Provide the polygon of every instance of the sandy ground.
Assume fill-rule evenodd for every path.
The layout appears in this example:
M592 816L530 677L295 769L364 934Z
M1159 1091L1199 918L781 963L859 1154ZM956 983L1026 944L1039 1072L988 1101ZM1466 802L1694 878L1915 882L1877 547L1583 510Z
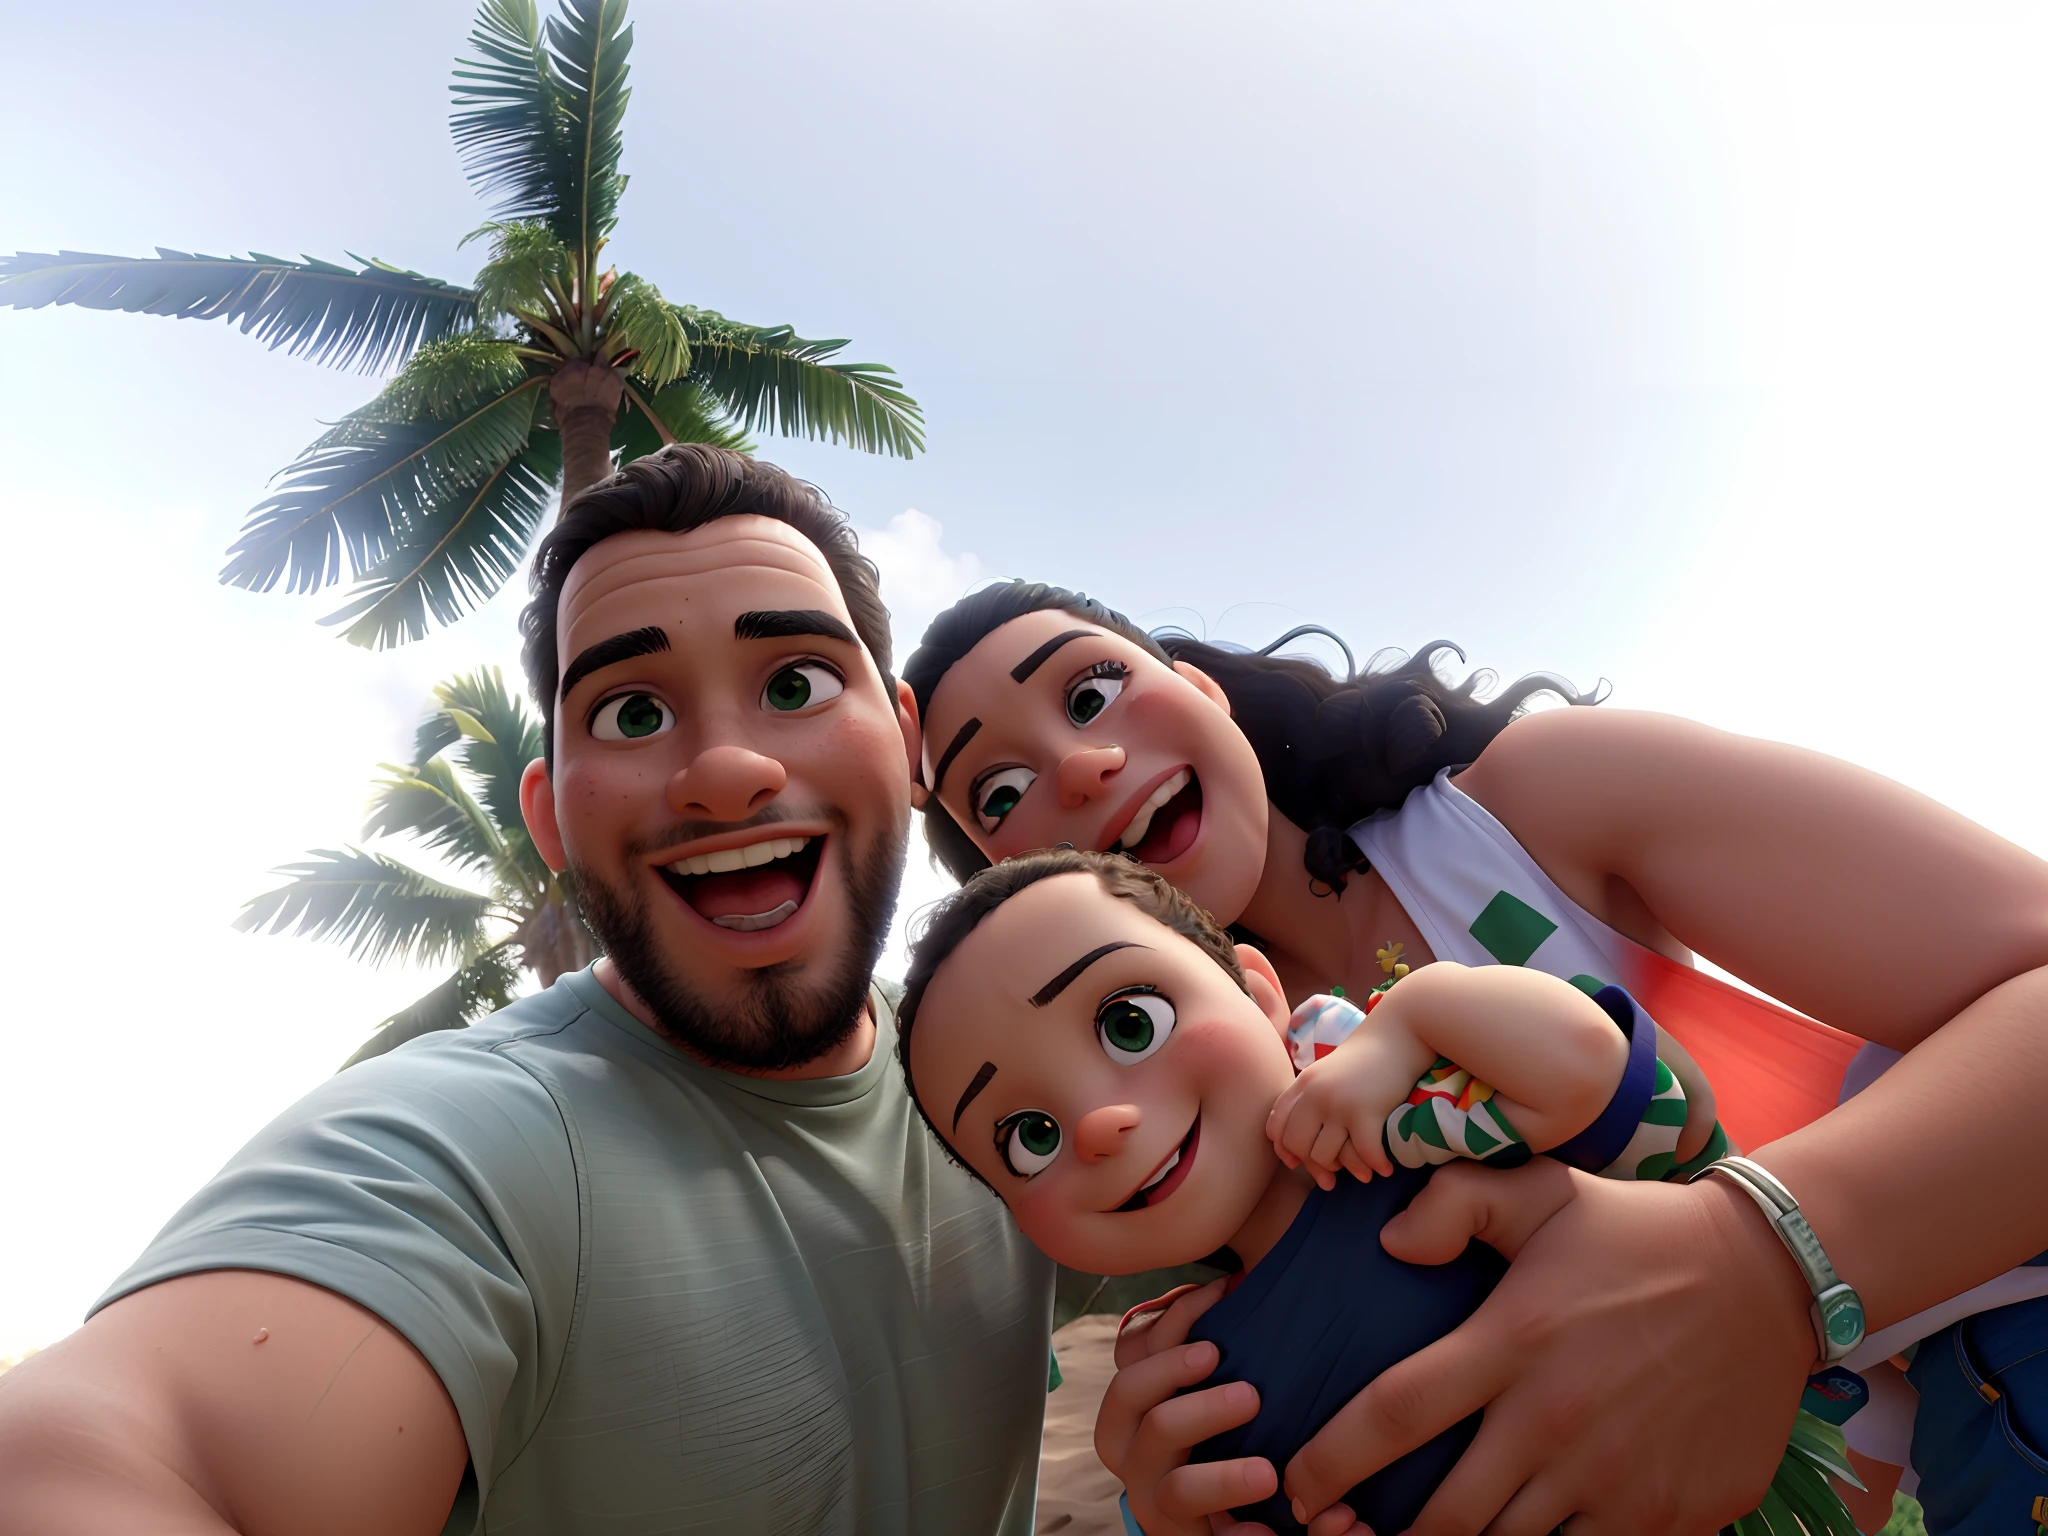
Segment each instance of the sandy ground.
M1048 1397L1039 1487L1036 1530L1039 1536L1121 1536L1124 1530L1117 1502L1122 1487L1095 1456L1092 1442L1096 1413L1113 1371L1113 1345L1118 1316L1097 1314L1079 1317L1052 1335L1064 1383Z

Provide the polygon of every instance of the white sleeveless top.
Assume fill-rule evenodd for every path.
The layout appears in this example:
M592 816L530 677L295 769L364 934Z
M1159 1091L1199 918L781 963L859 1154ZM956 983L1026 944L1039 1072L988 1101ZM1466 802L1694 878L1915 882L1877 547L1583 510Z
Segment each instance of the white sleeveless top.
M1500 963L1530 966L1567 980L1612 983L1634 990L1645 950L1580 907L1551 880L1498 820L1450 781L1460 765L1440 771L1432 782L1411 792L1399 808L1377 812L1349 829L1349 836L1388 885L1437 958L1474 966ZM1965 1316L2048 1294L2048 1264L2014 1269L1922 1313L1872 1333L1843 1363L1852 1370L1869 1367ZM1867 1044L1851 1067L1841 1095L1845 1099L1871 1082L1898 1054Z

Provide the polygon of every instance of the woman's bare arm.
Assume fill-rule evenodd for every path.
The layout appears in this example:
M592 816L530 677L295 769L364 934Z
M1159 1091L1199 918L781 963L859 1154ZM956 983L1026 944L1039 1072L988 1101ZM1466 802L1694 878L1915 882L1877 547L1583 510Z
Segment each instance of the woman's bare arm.
M162 1282L107 1307L76 1333L0 1378L0 1528L14 1536L85 1536L110 1531L146 1531L171 1536L435 1536L443 1527L469 1457L453 1404L427 1361L373 1314L322 1288L280 1276L247 1271L214 1271Z

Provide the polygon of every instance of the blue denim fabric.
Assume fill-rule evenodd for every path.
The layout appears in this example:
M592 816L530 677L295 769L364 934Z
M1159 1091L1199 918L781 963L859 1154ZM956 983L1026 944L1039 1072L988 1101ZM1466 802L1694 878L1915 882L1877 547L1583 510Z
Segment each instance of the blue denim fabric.
M1928 1536L2035 1536L2042 1519L2035 1502L2048 1497L2048 1296L1969 1317L1921 1342L1907 1378L1920 1394L1911 1452Z

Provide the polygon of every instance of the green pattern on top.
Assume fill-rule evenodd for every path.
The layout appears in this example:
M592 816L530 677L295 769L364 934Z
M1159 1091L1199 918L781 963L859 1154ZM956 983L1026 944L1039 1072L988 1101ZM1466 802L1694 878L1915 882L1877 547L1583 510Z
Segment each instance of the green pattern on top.
M1569 978L1569 983L1584 992L1589 996L1594 996L1608 984L1589 974L1582 973Z
M1510 893L1502 891L1496 894L1470 926L1469 932L1499 963L1523 966L1556 929L1556 924Z

